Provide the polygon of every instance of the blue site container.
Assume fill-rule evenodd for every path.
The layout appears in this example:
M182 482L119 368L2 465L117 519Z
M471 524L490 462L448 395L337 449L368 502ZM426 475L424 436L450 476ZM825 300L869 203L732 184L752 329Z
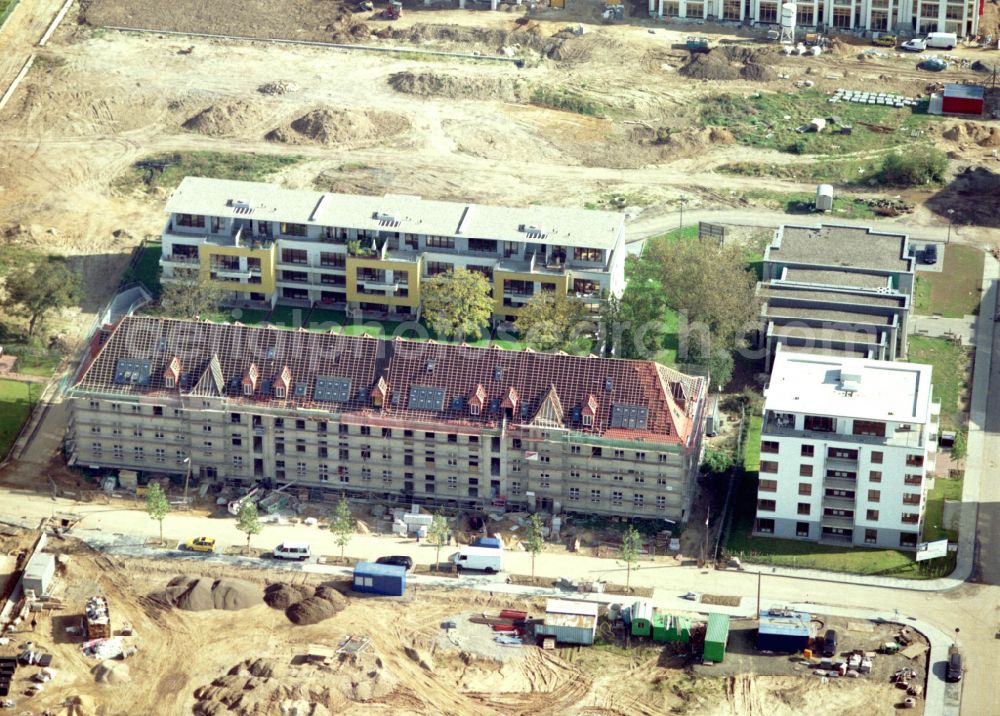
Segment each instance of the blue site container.
M501 539L493 537L480 537L475 540L472 546L488 548L502 549Z
M401 596L405 593L406 585L406 569L402 566L361 562L354 567L353 584L353 591L391 596Z

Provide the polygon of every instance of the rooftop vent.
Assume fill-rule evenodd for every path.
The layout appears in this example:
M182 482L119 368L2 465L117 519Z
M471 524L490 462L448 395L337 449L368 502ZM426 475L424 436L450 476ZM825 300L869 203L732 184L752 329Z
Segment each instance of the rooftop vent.
M613 382L611 378L610 377L605 379L604 386L605 390L610 391L613 389Z
M227 207L233 208L235 213L240 214L248 214L252 212L252 208L248 201L235 199L229 199L226 204Z
M394 227L399 225L400 222L393 216L387 213L375 212L372 218L379 223L380 226Z
M426 372L431 373L435 371L436 365L436 360L431 359L427 361L426 366Z
M846 373L842 371L840 377L840 386L843 391L848 394L853 394L859 392L861 389L861 385L862 377L860 373Z
M522 224L518 226L518 231L525 233L527 239L543 239L546 237L546 233L538 226Z

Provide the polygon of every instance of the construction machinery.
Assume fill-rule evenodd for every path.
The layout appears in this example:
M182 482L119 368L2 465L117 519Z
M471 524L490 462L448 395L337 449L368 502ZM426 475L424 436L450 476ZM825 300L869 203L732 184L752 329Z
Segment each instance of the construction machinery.
M821 33L806 33L804 40L804 45L808 47L816 46L819 47L827 47L829 44L829 39Z
M383 12L383 17L388 20L396 20L402 16L402 3L397 0L391 0Z
M709 41L707 37L702 37L688 36L685 45L687 50L693 54L698 53L705 53L709 52Z

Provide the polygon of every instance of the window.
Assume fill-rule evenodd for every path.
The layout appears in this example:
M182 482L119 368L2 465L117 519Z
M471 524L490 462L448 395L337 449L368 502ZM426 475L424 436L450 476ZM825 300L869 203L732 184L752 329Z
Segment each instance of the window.
M468 439L469 444L478 444L479 442L479 436L469 436ZM494 451L497 451L498 447L498 443L497 445L494 449Z
M772 499L758 499L757 506L757 511L765 511L774 512L776 505L776 501Z
M579 479L580 477L580 472L577 470L571 470L570 473L570 478L573 479Z
M601 501L601 493L600 489L590 489L590 501L595 503Z
M623 450L616 449L615 451L614 449L614 457L617 459L624 459L625 455L625 451Z
M911 486L920 486L922 483L922 476L918 474L907 474L904 478L904 484Z
M455 240L451 237L431 236L427 236L425 241L427 248L434 248L455 249Z
M762 473L778 473L778 463L773 461L765 461L761 460L759 470Z
M603 251L600 249L577 247L574 250L574 260L592 262L601 262L603 259Z
M101 432L101 427L96 425L92 425L91 428L91 432L95 434L100 434Z
M541 454L539 458L541 463L550 463L551 459L549 455L547 454Z
M919 515L912 513L903 513L901 516L901 522L908 524L919 524Z
M806 415L804 422L804 429L808 431L827 432L834 432L834 418L819 416L812 416Z
M864 540L866 544L877 544L877 529L866 528L864 535Z
M636 461L645 461L646 457L646 453L644 452L636 452L635 457Z
M616 474L612 476L612 478L614 482L623 482L624 478L625 477L621 474Z
M131 412L135 414L138 414L142 412L141 406L139 405L135 404L131 405Z
M644 505L644 495L640 493L634 493L633 498L633 507L638 508L642 508Z
M447 484L448 488L452 489L456 489L458 485L458 480L457 476L447 476Z
M153 406L152 410L154 416L162 416L163 414L163 407L161 406Z
M811 511L811 505L808 503L798 503L797 508L797 514L802 515L809 515Z
M809 477L813 476L813 465L803 464L800 467L799 472L800 476L805 477Z
M921 495L918 493L904 493L902 500L903 504L910 505L919 505L921 500Z
M338 435L344 436L349 434L349 425L343 424L338 424Z
M911 548L916 547L917 541L917 533L900 533L900 546L905 547Z
M598 447L592 447L591 452L591 457L602 457L602 448Z
M809 483L799 483L798 488L798 494L804 496L808 496L812 495L812 485Z
M593 424L593 416L589 414L584 414L582 417L582 424L587 427L591 427Z
M569 501L578 501L580 498L580 489L575 487L569 489Z
M284 428L284 419L282 418L275 418L274 423L274 428L283 430Z
M240 470L243 468L243 456L233 456L232 460L232 464L235 469Z
M869 478L870 482L880 483L882 480L882 471L870 471Z
M876 503L880 501L880 490L868 490L868 501L871 502Z
M885 437L885 423L881 422L861 420L853 420L853 435Z
M655 497L656 509L661 511L666 509L666 497L662 495L659 495Z
M611 501L613 505L621 505L623 498L623 493L617 490L613 490L611 494Z
M92 443L92 452L96 455L100 455L102 451L102 446L100 442Z
M365 467L361 469L361 477L362 481L370 481L372 476L372 472L370 468Z
M154 452L156 462L160 463L165 462L166 457L165 453L165 449L161 448L156 448Z
M305 462L296 462L296 471L298 476L304 476L306 473L307 466Z
M176 387L175 379L172 375L164 376L164 384L166 388L172 389Z
M866 519L869 521L879 521L879 510L873 509L868 509L866 512Z
M547 488L551 486L550 481L550 474L546 473L539 474L539 483L540 487Z
M669 458L668 454L659 454L658 457L658 462L663 463L667 462Z
M382 476L382 480L383 484L388 485L392 483L393 478L393 474L391 470L383 470Z
M810 537L810 526L808 522L796 522L796 536L801 537Z
M95 411L100 409L100 405L98 401L89 401L89 406L91 410L95 410Z
M135 461L144 461L144 447L138 446L133 448L134 457Z
M522 490L520 481L511 481L511 491L513 495L520 495Z
M801 447L801 456L809 457L813 457L815 449L814 445L808 444L802 444Z
M827 470L826 475L829 478L848 479L852 480L856 479L856 473L852 471L834 470Z
M116 443L113 447L114 458L121 459L123 458L123 449L122 445Z
M590 476L592 480L599 480L600 478L600 474L592 471L591 476Z
M779 451L779 442L775 441L768 441L766 440L761 442L761 453L770 453L777 454Z
M924 459L923 455L908 455L906 458L906 465L912 467L922 467L924 463Z
M349 460L349 450L341 448L338 453L340 460L344 461ZM411 461L412 464L412 458Z
M853 449L833 448L828 448L828 457L833 459L852 460L858 460L858 451Z
M871 454L870 461L874 464L882 464L883 460L883 452L879 451L873 451Z
M236 447L240 447L242 444L242 440L240 436L235 435L231 437L231 442L232 446Z
M434 440L435 438L435 433L433 432L425 432L425 439L428 440Z
M288 236L298 236L303 237L307 235L307 229L305 225L296 223L282 222L280 225L280 234ZM290 252L299 253L305 256L306 252L304 250L284 249L282 252L284 262L284 254ZM306 263L304 259L296 263Z
M319 464L318 467L318 478L320 482L329 482L329 470L327 464Z
M571 445L570 450L572 455L573 454L580 454L580 449L581 449L579 445Z
M449 272L453 269L453 264L449 263L434 261L428 261L426 264L428 277Z
M754 532L770 534L774 532L774 519L768 518L759 518L755 520Z

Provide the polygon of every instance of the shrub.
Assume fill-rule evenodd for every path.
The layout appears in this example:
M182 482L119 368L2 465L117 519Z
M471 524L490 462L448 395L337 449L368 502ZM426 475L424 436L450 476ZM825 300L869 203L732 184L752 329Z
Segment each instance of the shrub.
M886 155L876 176L876 181L882 184L901 186L912 186L933 183L939 183L943 181L948 167L948 160L946 155L939 150L927 148L919 152L907 154L895 152Z

